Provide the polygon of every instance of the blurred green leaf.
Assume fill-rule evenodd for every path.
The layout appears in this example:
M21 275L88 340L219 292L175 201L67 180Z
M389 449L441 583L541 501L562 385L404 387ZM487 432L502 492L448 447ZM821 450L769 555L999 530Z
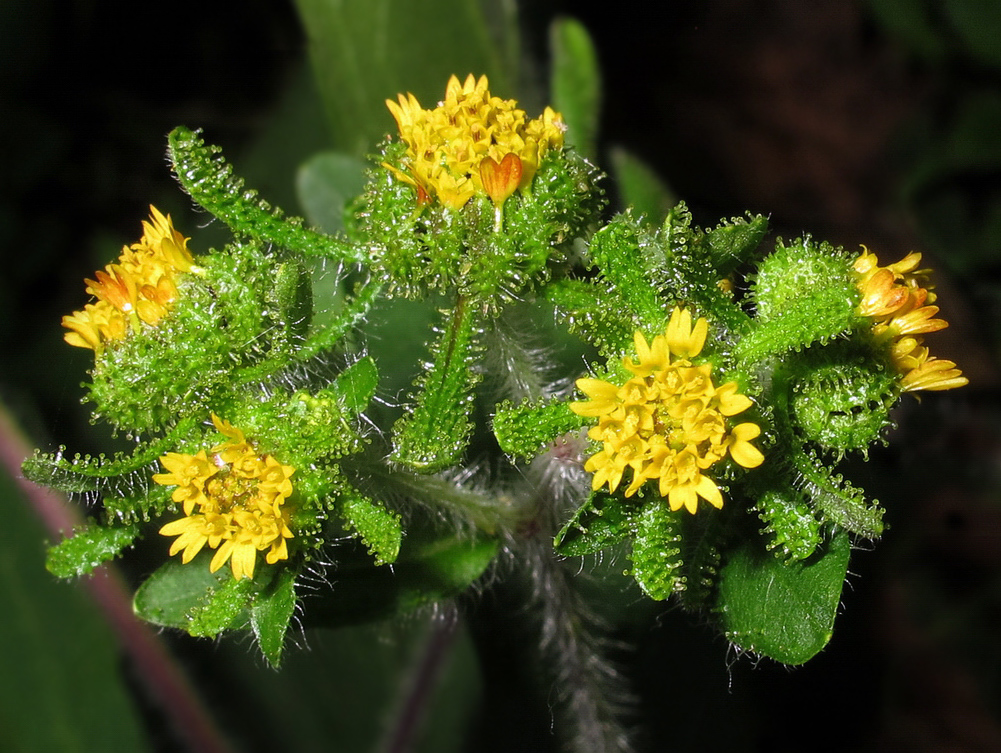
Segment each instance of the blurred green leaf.
M978 61L994 66L1001 66L1001 4L995 0L949 0L943 4L945 12L954 29L960 34L967 49Z
M120 675L120 659L113 636L79 585L58 582L44 569L43 529L6 474L0 474L0 502L5 512L5 538L0 553L0 596L6 612L0 623L0 715L0 748L17 753L89 753L93 751L150 751L130 690Z
M840 530L814 556L804 561L785 563L763 549L759 540L749 540L731 554L720 572L717 611L727 638L742 649L792 665L805 663L823 648L830 639L846 573L851 546L848 532Z
M489 75L492 91L500 96L513 97L512 87L517 78L517 31L511 3L482 3L478 0L443 0L433 3L417 3L410 0L371 0L367 2L345 2L337 0L297 0L296 4L309 40L310 55L330 125L335 148L357 156L366 154L385 136L396 128L383 100L410 91L427 107L442 99L449 76Z
M575 19L563 18L555 21L551 28L550 38L552 58L551 95L553 108L562 115L567 127L566 142L576 148L584 157L593 162L597 162L597 145L601 95L601 81L596 50L586 28Z
M620 194L620 203L625 206L631 206L635 215L645 217L647 221L654 225L661 225L671 208L677 203L677 198L651 167L623 147L613 147L609 154L612 173Z
M945 41L931 11L929 4L912 0L869 0L869 6L877 18L883 25L915 54L930 60L937 60L945 54Z
M299 201L309 223L329 234L344 231L344 214L347 204L364 190L366 163L359 158L338 152L324 152L315 155L302 165L297 174L296 185Z

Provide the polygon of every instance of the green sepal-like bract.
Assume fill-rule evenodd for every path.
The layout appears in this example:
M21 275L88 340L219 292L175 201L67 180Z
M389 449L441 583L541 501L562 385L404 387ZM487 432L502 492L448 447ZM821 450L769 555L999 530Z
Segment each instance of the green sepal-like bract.
M754 329L737 345L737 356L743 364L759 363L770 357L780 357L792 351L801 350L816 343L823 344L866 323L857 311L860 295L852 268L852 260L843 250L826 243L816 243L809 238L801 238L787 245L778 240L774 252L761 262L754 276L751 293L756 316Z
M340 513L348 528L356 533L366 545L378 565L395 562L399 553L403 534L400 516L388 510L345 484L337 493Z
M108 496L122 496L133 495L148 488L148 474L150 469L156 467L156 461L163 453L176 447L179 441L190 434L197 424L197 419L189 418L181 421L162 437L140 446L131 454L117 453L110 457L102 454L98 456L77 455L72 458L66 458L64 447L58 453L42 453L37 451L23 462L22 471L28 480L69 494L78 493L101 492Z
M481 356L480 339L483 315L475 300L459 297L454 308L445 313L445 321L432 346L431 360L426 363L427 370L418 379L415 385L416 393L407 413L394 426L393 459L423 473L435 472L457 463L461 457L473 428L469 417L473 404L473 389L480 380L480 375L473 369Z
M680 571L683 564L681 546L682 542L680 530L681 520L676 513L671 512L664 500L651 500L644 504L635 516L635 529L630 550L633 577L646 594L656 600L668 599L674 592L684 588L684 581Z

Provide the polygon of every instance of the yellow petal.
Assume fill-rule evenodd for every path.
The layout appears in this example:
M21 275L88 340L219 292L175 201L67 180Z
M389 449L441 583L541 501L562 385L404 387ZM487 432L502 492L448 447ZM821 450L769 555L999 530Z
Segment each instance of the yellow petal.
M723 498L719 489L711 479L704 475L700 475L696 488L698 495L707 500L713 506L718 509L722 509L723 505ZM694 513L696 510L689 510Z
M719 410L722 415L729 417L736 415L750 408L753 403L750 398L737 392L738 386L737 382L728 382L721 386L716 391L716 396L719 402Z

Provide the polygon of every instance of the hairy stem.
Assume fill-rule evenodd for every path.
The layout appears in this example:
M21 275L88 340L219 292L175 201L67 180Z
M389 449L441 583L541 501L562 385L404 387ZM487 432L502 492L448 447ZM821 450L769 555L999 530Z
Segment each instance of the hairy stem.
M539 650L556 691L554 712L565 737L564 748L568 753L626 753L632 749L629 733L621 724L620 716L629 699L618 672L603 655L608 646L597 634L602 628L597 618L591 614L573 583L574 575L558 562L548 540L531 539L524 542L515 553L531 578L532 595L539 619Z

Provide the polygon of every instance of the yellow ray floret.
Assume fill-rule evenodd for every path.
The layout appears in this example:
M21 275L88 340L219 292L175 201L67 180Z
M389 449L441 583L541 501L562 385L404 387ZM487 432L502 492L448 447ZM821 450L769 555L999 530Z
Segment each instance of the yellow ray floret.
M398 101L386 100L387 106L397 122L401 138L408 148L403 171L387 165L398 178L417 187L419 200L424 201L434 198L450 208L459 209L477 193L488 195L498 207L516 190L529 186L547 150L562 148L565 126L559 114L547 107L540 119L528 120L525 111L518 109L516 100L503 100L490 94L486 75L477 79L470 74L463 83L453 75L448 82L445 99L434 109L424 110L413 94L399 95Z
M880 267L877 256L863 246L863 253L853 262L858 279L857 286L861 294L858 312L872 320L872 332L877 341L887 343L891 358L900 375L898 385L902 391L938 391L956 388L968 384L968 380L952 361L930 357L927 347L923 347L923 335L946 328L949 324L944 320L935 317L940 309L932 304L937 298L927 281L930 270L918 269L922 254L912 252L899 262Z
M728 455L740 466L753 469L765 460L761 452L750 442L761 434L758 425L749 421L731 427L726 419L747 410L753 402L739 391L735 381L716 386L711 378L711 364L694 365L691 361L704 347L709 326L703 317L692 324L690 311L675 307L664 334L656 336L650 344L639 330L633 335L636 359L625 357L622 364L634 376L621 385L593 378L578 379L577 386L590 400L570 404L570 409L578 415L599 419L587 434L603 448L585 462L585 469L593 474L593 490L606 486L613 493L622 482L628 468L632 479L623 494L633 496L647 481L656 481L659 494L667 499L671 509L696 513L699 497L720 509L724 499L715 482L705 472Z
M166 315L178 294L176 284L178 274L197 270L187 246L187 239L173 227L170 218L151 206L150 221L143 221L144 234L139 242L123 248L117 263L110 264L95 274L96 279L86 279L87 292L98 300L63 318L62 323L69 331L63 337L69 344L100 351L105 343L122 339L131 331L138 331L143 324L154 326Z
M258 453L241 431L213 414L212 419L216 429L227 438L207 452L202 450L195 454L167 453L159 460L168 473L154 474L153 481L158 484L176 487L172 493L172 500L182 503L186 517L168 523L159 530L163 536L177 536L170 549L170 556L181 552L182 562L186 564L206 546L217 550L210 564L210 572L216 572L229 560L234 578L253 577L258 552L268 550L265 559L270 564L289 557L286 540L294 536L288 525L288 512L282 507L293 491L292 477L296 468L281 463L272 456Z

